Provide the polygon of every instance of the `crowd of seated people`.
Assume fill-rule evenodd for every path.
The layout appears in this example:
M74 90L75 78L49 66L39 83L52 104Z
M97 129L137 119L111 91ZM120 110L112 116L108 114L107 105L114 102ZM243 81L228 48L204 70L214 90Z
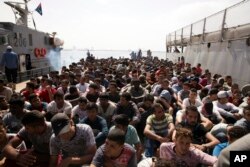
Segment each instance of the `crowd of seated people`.
M62 67L61 71L52 71L47 75L37 78L32 78L20 92L16 92L7 87L4 80L0 79L0 135L1 161L0 166L26 166L33 167L37 166L64 167L68 166L75 167L86 165L94 167L100 167L105 166L110 167L123 166L135 167L168 166L217 166L217 162L224 164L224 159L220 160L220 156L228 157L223 149L228 148L250 132L250 92L243 92L238 84L229 76L223 76L219 74L212 75L209 69L203 70L201 63L194 67L187 63L183 65L156 58L143 58L136 60L107 58L105 59L91 59L87 61L83 59L76 63L72 63L69 67Z

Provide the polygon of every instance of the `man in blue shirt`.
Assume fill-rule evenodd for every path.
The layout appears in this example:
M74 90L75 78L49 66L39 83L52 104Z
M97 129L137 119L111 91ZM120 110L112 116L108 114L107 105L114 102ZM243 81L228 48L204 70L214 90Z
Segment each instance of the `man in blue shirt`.
M105 143L106 138L108 134L108 128L106 120L100 116L96 115L98 114L98 108L96 104L96 103L89 102L86 107L87 115L88 116L84 118L79 122L81 123L89 125L91 127L95 137L95 140L97 148L103 144Z
M3 54L1 62L1 66L5 66L5 72L7 79L10 84L12 83L16 83L17 79L18 62L18 57L16 53L12 51L12 47L11 46L7 46L6 52Z
M228 142L221 143L217 145L214 147L212 155L217 157L221 154L219 153L230 144L233 143L233 142L247 134L246 128L245 130L243 127L238 126L235 126L231 127L228 131L227 135L228 139Z

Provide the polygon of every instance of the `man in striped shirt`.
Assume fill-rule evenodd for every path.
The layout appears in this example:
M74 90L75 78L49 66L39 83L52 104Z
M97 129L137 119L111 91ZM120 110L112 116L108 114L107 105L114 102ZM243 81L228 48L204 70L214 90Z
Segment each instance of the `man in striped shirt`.
M175 128L173 123L173 119L171 115L167 113L165 113L163 108L161 104L157 103L153 105L154 111L154 113L147 118L146 126L144 130L144 133L146 137L145 147L145 156L147 157L151 157L155 155L155 152L159 147L161 143L170 141L171 140L172 132L173 132Z

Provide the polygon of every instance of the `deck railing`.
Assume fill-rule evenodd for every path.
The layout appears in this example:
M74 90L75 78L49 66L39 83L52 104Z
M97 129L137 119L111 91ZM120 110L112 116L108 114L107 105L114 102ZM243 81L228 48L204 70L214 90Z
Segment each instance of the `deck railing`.
M241 39L244 38L249 38L249 33L247 33L245 29L240 27L244 27L250 28L250 17L249 13L250 5L250 0L244 0L232 6L205 18L201 20L184 27L171 33L167 35L166 42L167 47L176 46L186 46L190 44L195 44L215 42ZM172 49L167 48L168 51Z
M33 77L40 77L40 76L49 74L49 72L53 70L53 67L52 66L48 66L46 67L40 68L30 69L32 70L27 70L23 72L19 72L18 71L17 82L22 82L28 80ZM0 78L4 80L7 80L6 76L3 74L1 74Z

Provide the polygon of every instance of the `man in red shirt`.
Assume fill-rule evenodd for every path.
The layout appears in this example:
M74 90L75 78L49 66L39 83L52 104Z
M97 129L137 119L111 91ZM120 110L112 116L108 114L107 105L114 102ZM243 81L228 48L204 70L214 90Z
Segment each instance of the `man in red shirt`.
M35 84L32 82L28 82L27 81L25 90L21 93L22 95L25 99L25 101L29 101L29 96L32 94L37 94L38 93L36 89L35 88Z
M53 81L51 79L47 79L43 82L45 82L44 85L45 83L45 88L41 90L40 94L39 92L39 96L41 100L41 101L49 103L52 101L53 101L53 96L56 92L56 89L52 87L52 85Z

